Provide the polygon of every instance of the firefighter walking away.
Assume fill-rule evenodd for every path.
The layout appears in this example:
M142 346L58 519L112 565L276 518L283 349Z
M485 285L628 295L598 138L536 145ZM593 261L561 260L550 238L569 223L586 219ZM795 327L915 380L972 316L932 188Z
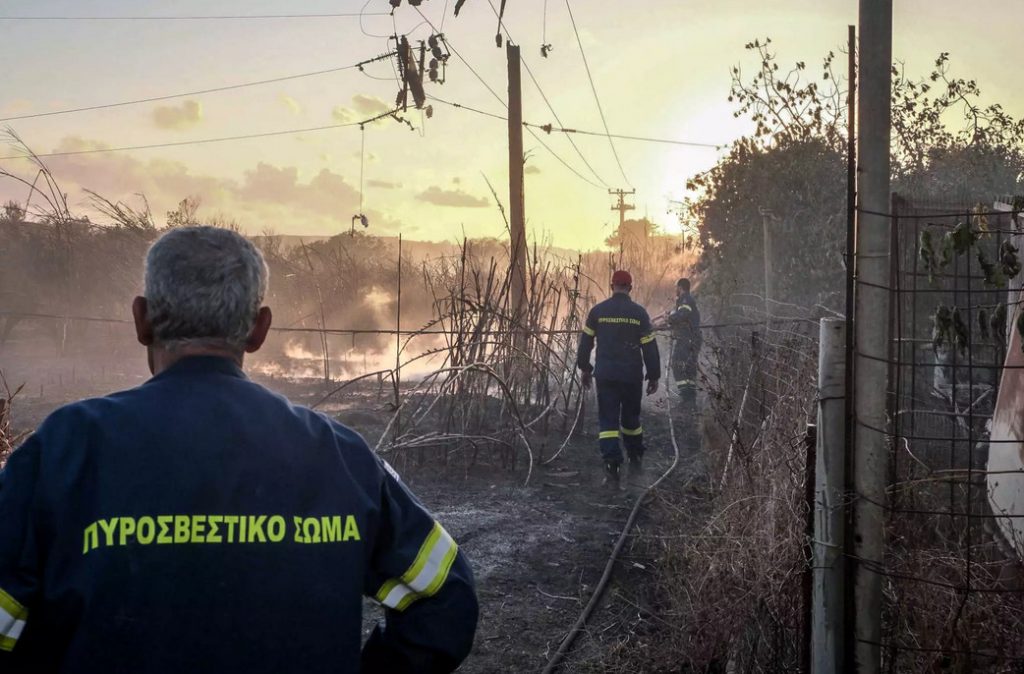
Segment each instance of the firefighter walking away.
M584 388L589 388L592 379L596 379L599 423L599 448L604 464L606 486L618 490L624 444L631 478L639 475L645 450L641 420L641 402L644 390L645 371L647 383L646 391L649 396L657 390L660 372L660 357L650 318L646 310L631 299L632 278L628 271L620 270L614 273L611 280L612 296L590 310L580 337L577 359ZM597 349L595 365L591 365L590 356L596 342Z

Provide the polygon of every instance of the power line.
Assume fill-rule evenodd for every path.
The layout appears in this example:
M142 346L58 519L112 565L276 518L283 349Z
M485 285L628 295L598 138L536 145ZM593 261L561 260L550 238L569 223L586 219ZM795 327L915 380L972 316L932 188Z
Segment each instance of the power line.
M522 63L526 69L528 75L544 101L549 110L559 126L563 126L562 122L526 61L520 57ZM607 188L607 182L599 175L570 136L565 136L577 154L598 181Z
M361 13L356 12L342 13L279 14L253 15L182 15L178 16L168 15L140 16L0 16L0 21L140 21L163 20L262 20L285 19L339 18L366 16L387 16L388 12Z
M367 119L360 121L322 126L221 137L141 145L57 152L45 153L39 153L32 155L16 155L0 157L0 160L26 159L70 156L153 149L215 143L258 138L288 135L364 125L389 116L394 116L400 111L396 108Z
M562 122L529 66L527 62L524 58L520 57L520 61L525 68L530 78L552 115L560 126L563 126ZM604 187L608 187L608 183L599 175L570 136L565 137L586 166L594 176ZM501 29L504 30L506 37L510 42L514 42L509 32L497 10L494 6L492 0L487 0L493 12L498 19Z
M620 139L656 143L717 149L723 146L718 144L698 142L638 136L619 134L613 134L567 128L557 128L550 125L531 125L546 131L556 131L569 134L575 133L576 134Z
M458 51L445 36L444 42L450 49L471 72L503 106L507 111L508 107L507 102L498 95L494 90L479 74L472 66ZM601 186L587 178L569 164L539 137L533 130L528 128L531 135L545 150L559 161L564 166L583 181L591 185L596 188L601 188ZM428 19L418 7L412 6L436 32L439 32L432 22Z
M427 97L432 100L455 108L467 110L481 115L508 122L508 117L498 114L489 112L463 104L451 102L440 98L434 95L428 94Z
M586 72L605 131L614 156L624 180L628 185L632 186L624 171L621 161L619 157L609 129L590 69L571 9L570 0L565 0L567 9L569 14Z
M610 134L613 138L643 142L716 149L723 146L710 143L689 141L620 134ZM557 132L567 134L575 134L602 137L610 135L604 133L556 126L549 124L542 125L523 121L524 126L540 130L548 133ZM427 95L430 99L446 105L503 121L508 121L507 117L470 106L445 100L432 95Z
M395 52L390 52L349 65L242 83L192 91L90 106L72 108L0 118L0 122L6 122L84 112L168 100L178 98L240 89L250 87L328 74L353 69L362 69L362 66L378 61L390 58Z

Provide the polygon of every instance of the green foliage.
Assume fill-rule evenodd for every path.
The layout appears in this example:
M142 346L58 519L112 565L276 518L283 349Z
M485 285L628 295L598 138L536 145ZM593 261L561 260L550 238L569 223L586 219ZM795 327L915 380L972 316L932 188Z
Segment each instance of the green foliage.
M947 346L964 355L970 342L969 333L969 327L959 308L940 305L937 309L933 317L932 345L935 351Z
M995 288L1005 288L1007 283L1006 277L1003 273L1001 267L995 263L989 261L983 250L980 247L977 251L977 258L984 275L984 283L986 287Z
M810 78L806 63L800 61L788 70L781 69L769 39L750 42L745 47L760 64L750 77L739 66L733 67L729 100L737 105L734 115L754 122L753 133L735 142L715 167L689 180L686 188L696 194L685 202L681 220L699 226L702 255L698 266L704 288L723 296L738 292L763 291L762 224L765 210L771 211L777 299L803 304L824 303L839 307L843 289L843 252L845 248L847 110L845 68L836 73L834 51L823 57L818 77ZM892 112L893 135L892 174L894 190L923 198L1015 194L1024 191L1024 121L1011 118L999 104L983 105L977 82L951 76L948 53L937 57L932 72L922 79L907 77L902 66L893 69ZM987 227L982 215L937 243L930 232L922 235L919 254L926 270L933 275L957 255L968 251ZM1014 264L1000 261L991 278L998 282L998 271L1008 278ZM1024 210L1024 199L1013 207Z
M1014 246L1010 240L1006 240L1001 243L999 254L999 258L1002 272L1005 277L1012 278L1021 272L1022 266L1018 254L1018 249Z
M998 343L1005 347L1005 342L1007 322L1007 309L1005 303L1000 302L993 311L989 319L989 324L991 331L991 336L995 338Z

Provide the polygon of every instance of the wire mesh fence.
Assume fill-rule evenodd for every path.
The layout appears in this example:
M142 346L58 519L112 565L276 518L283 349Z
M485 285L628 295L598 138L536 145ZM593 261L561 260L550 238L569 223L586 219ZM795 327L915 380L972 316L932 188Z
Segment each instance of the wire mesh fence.
M655 548L666 569L660 591L669 600L664 614L678 626L669 640L675 648L664 659L687 663L693 671L713 671L723 665L730 671L768 672L797 671L801 664L809 598L802 590L808 580L804 533L810 508L805 489L809 478L807 432L815 414L818 310L769 304L770 316L761 297L728 297L725 313L714 318L727 326L705 331L701 371L703 402L703 440L698 460L704 462L707 481L698 496L682 496L664 509L669 522L664 531L693 531L675 544Z
M886 547L883 564L867 565L867 571L883 575L882 657L885 671L1021 671L1024 661L1024 590L1021 582L1019 546L1015 549L1007 522L1024 519L1024 502L1011 493L999 504L993 485L1022 474L1019 438L993 438L993 421L998 407L1012 391L1006 388L1006 361L1017 326L1020 264L1016 252L1020 237L1013 205L924 202L893 197L890 300L889 427L886 431L890 459L885 521ZM993 458L1008 451L1017 456L998 471L993 470Z

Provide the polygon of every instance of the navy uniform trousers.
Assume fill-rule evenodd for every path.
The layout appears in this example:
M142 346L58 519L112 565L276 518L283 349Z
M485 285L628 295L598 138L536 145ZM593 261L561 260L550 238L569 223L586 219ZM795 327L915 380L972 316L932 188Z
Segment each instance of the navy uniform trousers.
M697 349L692 345L689 337L675 338L672 356L672 369L678 393L684 398L695 397L697 386Z
M641 378L630 382L603 379L596 379L598 403L599 429L599 446L603 459L607 461L621 463L623 457L620 445L620 435L629 457L641 457L644 451L643 434L640 418L644 382Z

